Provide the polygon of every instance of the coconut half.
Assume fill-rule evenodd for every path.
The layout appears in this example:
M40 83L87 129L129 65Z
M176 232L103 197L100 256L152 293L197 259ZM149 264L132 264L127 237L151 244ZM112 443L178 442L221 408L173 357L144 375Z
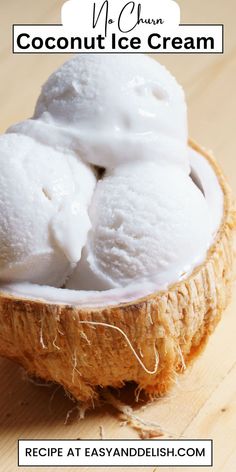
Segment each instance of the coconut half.
M236 224L236 218L230 189L219 167L213 157L191 141L191 147L201 155L203 160L207 160L211 167L223 194L223 216L214 240L203 263L194 269L187 277L175 283L165 290L159 290L147 295L137 290L130 295L129 290L123 289L113 301L112 294L102 292L89 303L89 291L86 301L81 302L68 298L68 304L60 300L58 289L49 288L49 297L44 297L40 286L28 292L25 284L25 293L12 286L2 287L0 293L0 355L14 360L23 366L29 373L46 380L59 383L75 398L82 401L94 401L98 395L98 386L122 387L126 381L135 381L139 388L153 395L164 395L171 386L177 373L182 371L201 351L218 322L230 299L233 271L233 237ZM199 172L194 177L199 188L203 187Z

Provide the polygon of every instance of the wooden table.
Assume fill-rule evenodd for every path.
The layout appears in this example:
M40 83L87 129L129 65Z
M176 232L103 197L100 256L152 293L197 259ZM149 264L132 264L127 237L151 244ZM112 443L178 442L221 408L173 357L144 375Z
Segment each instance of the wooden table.
M139 416L147 420L155 420L173 437L183 436L187 438L212 438L214 442L214 472L234 472L236 468L236 355L235 326L236 296L227 310L204 352L191 369L179 379L178 383L169 396L138 411ZM211 23L225 23L226 44L224 55L180 55L156 56L160 61L167 65L184 87L187 94L190 130L190 135L208 148L213 149L232 186L236 192L235 121L236 99L235 87L236 77L236 29L234 23L236 9L234 0L207 0L182 0L182 22ZM0 359L1 392L0 401L0 471L5 472L13 472L17 470L16 459L17 438L100 438L102 424L105 438L138 438L137 432L126 426L121 427L115 410L106 407L89 412L83 421L77 421L73 410L69 423L65 424L67 413L74 405L64 394L62 389L52 386L37 387L26 380L21 369L9 361ZM8 0L1 3L0 28L1 75L0 82L0 101L1 105L0 128L2 132L11 124L31 115L41 85L50 73L66 59L63 55L11 55L11 23L48 23L59 22L60 10L63 0L41 0L37 2L29 0ZM197 469L190 468L176 469L167 468L166 471L176 470L184 472ZM45 469L21 469L40 471ZM76 469L53 469L71 471ZM150 472L154 469L146 468L146 472ZM82 468L83 472L93 469ZM107 468L106 472L116 469Z

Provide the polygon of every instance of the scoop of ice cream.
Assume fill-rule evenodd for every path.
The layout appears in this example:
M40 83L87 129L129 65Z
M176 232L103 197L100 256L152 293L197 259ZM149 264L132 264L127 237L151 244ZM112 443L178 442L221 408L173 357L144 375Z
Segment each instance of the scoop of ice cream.
M90 209L92 228L89 233L87 243L82 253L82 257L68 284L68 288L90 290L100 290L123 286L134 283L151 280L156 281L157 285L166 286L179 279L191 270L205 258L206 252L212 240L212 230L210 212L203 194L190 178L177 169L157 166L154 162L123 165L107 174L97 185Z
M64 282L73 265L80 259L82 248L86 242L90 222L87 211L96 181L93 171L73 155L60 153L47 146L35 142L32 138L15 134L8 134L0 136L0 255L0 281L28 281L50 285L61 286Z
M33 119L12 128L13 131L32 135L52 146L75 150L83 160L107 168L112 168L125 162L150 159L167 164L173 163L189 172L189 166L187 152L187 117L185 100L183 90L166 68L146 55L98 55L89 54L77 56L67 62L49 77L43 88L37 103Z

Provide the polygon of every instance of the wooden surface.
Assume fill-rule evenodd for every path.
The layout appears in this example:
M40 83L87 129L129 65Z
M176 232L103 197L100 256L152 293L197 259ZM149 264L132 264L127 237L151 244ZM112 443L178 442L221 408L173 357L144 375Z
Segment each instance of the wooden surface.
M236 354L235 329L236 296L231 304L211 339L205 351L192 368L180 378L176 386L168 397L138 410L137 414L146 420L156 421L167 431L166 436L193 438L212 438L214 442L214 469L166 468L166 471L214 470L216 472L234 472L236 468ZM236 193L235 119L236 101L235 85L236 81L236 29L234 24L236 11L235 0L182 0L182 22L225 23L226 45L224 55L155 56L162 62L168 66L185 88L187 96L189 113L190 135L208 148L213 149ZM105 438L138 438L137 433L127 426L121 427L114 409L105 407L89 412L83 421L76 420L76 411L72 412L71 419L67 425L64 424L68 412L74 405L58 387L37 387L25 379L22 370L11 362L1 359L0 364L1 392L0 399L0 472L13 472L17 470L16 446L18 438L100 438L100 425L103 425ZM1 0L0 21L0 64L1 68L0 83L0 101L1 105L0 128L1 133L11 124L31 115L41 85L51 71L65 60L66 56L60 55L11 55L11 23L44 23L59 22L60 10L63 0L42 0L38 2L30 0ZM46 469L22 469L39 472ZM106 472L122 470L106 468ZM146 472L152 472L153 468L146 468ZM82 468L82 472L93 469ZM76 470L67 468L58 470Z

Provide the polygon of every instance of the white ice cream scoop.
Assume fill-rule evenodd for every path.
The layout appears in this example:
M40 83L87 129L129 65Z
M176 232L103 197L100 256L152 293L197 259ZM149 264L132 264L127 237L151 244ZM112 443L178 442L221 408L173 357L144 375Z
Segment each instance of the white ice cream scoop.
M213 230L209 208L203 194L190 178L177 168L169 167L162 167L151 162L123 165L114 171L108 172L98 184L91 204L90 215L92 226L88 236L88 240L80 261L68 284L68 288L88 290L103 290L137 283L156 282L156 285L164 287L175 281L179 280L203 260L212 241Z
M90 223L87 211L96 181L94 173L87 165L80 162L74 155L59 153L51 148L36 142L32 138L15 134L5 134L0 137L0 256L0 281L28 281L41 284L60 286L64 283L73 266L80 258L82 248L85 244Z
M187 114L184 94L183 90L166 68L148 56L140 54L131 55L100 55L86 54L77 56L67 62L51 75L43 87L35 109L34 119L11 127L12 131L28 134L47 144L57 148L75 151L85 162L108 168L113 168L125 162L144 160L148 158L163 164L174 164L188 173L189 167L187 152Z

